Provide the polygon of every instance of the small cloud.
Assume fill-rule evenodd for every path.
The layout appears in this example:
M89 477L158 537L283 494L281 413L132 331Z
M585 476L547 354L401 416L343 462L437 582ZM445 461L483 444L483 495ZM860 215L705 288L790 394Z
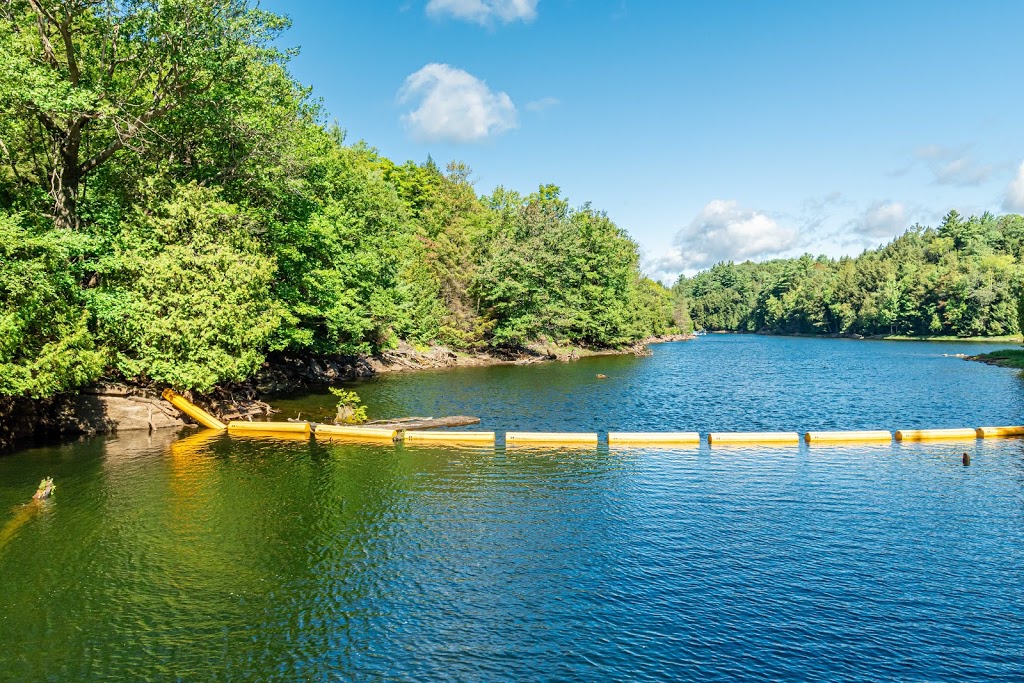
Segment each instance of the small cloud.
M986 182L999 170L998 166L981 164L969 154L970 145L951 147L935 144L918 146L913 153L913 160L910 164L887 174L893 177L905 175L919 164L925 165L933 175L933 184L938 185L965 187L977 186Z
M483 81L464 71L445 64L432 63L425 66L408 77L398 93L398 101L403 104L414 102L416 107L402 116L402 120L414 138L421 141L479 142L517 127L517 110L510 97L504 92L493 92Z
M1005 210L1010 211L1024 211L1024 162L1022 162L1016 175L1007 188L1006 194L1003 205Z
M852 227L854 231L868 237L892 237L904 230L908 227L907 210L903 203L891 201L876 201L867 207L863 214L853 221Z
M714 200L706 205L690 224L676 235L673 246L663 256L647 258L643 268L655 278L665 279L682 272L705 268L722 261L741 261L776 257L795 247L799 234L797 230L781 226L766 214L741 207L736 201Z
M523 106L528 111L536 113L555 106L559 105L560 101L556 98L552 97L547 97L530 102Z
M925 161L934 160L943 160L962 155L966 150L966 148L951 148L935 144L930 144L917 147L914 151L914 157L919 160Z
M966 157L961 157L936 166L933 170L935 174L935 183L939 185L970 186L977 186L987 181L993 174L996 169L990 165L983 166Z
M529 22L536 19L538 0L429 0L426 7L427 15L436 18L448 16L460 20L473 22L486 26L492 25L496 21L507 23L518 21Z
M804 200L800 214L796 217L804 232L814 232L830 221L836 211L850 203L840 191L833 191L824 195Z

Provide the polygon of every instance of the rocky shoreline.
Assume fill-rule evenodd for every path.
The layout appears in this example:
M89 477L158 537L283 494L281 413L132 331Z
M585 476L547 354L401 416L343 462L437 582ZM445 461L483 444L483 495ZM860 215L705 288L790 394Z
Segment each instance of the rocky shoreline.
M275 411L264 399L280 394L314 390L329 385L391 372L405 372L447 368L529 364L556 361L568 362L591 356L628 354L650 355L649 344L692 339L693 335L666 335L647 339L625 348L597 350L538 342L516 350L465 353L438 346L422 349L403 342L395 349L372 356L355 356L327 358L295 357L279 354L269 357L255 377L244 383L217 388L207 396L184 392L186 397L223 420L251 419L270 415ZM184 428L194 426L161 397L159 388L104 381L77 394L41 399L0 397L0 453L18 442L34 438L51 440L120 432L134 432Z

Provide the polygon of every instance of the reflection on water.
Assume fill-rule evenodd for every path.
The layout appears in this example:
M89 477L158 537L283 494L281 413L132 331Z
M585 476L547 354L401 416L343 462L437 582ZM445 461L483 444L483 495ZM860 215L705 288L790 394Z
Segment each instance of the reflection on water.
M1024 440L767 448L431 448L234 437L205 431L119 437L31 450L0 458L0 525L15 519L43 476L54 475L59 490L41 513L29 516L0 548L0 679L15 680L593 680L1022 679L1024 642ZM474 412L448 408L480 404L484 429L539 428L644 428L671 415L672 427L765 428L959 426L970 409L981 423L1024 422L1020 382L1012 372L932 356L929 345L899 345L870 361L874 372L855 387L820 386L804 373L834 354L888 346L810 340L714 339L706 345L663 345L654 358L503 369L492 384L474 388L491 374L434 373L391 377L359 387L398 414ZM759 381L769 384L772 406L757 414L749 397L727 393ZM914 382L943 387L945 395L918 406ZM788 374L771 370L769 356L781 347L792 364ZM609 374L608 385L590 387L588 376ZM714 359L730 343L730 365ZM831 400L845 392L860 399L846 403Z
M1021 423L1024 419L1024 382L1016 372L950 357L954 353L979 353L1001 347L993 344L896 342L770 337L750 335L714 335L693 341L652 346L654 357L601 356L570 363L485 367L386 375L353 383L374 419L408 416L474 415L483 420L476 429L491 431L714 431L783 431L938 428ZM333 418L335 398L328 394L273 402L284 411L276 420L302 414L305 419L326 420Z

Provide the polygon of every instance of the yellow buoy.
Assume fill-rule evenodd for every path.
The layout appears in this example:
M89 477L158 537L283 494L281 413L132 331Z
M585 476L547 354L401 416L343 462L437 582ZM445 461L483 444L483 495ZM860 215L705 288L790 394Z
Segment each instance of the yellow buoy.
M302 434L308 435L310 431L310 426L308 422L265 422L233 421L227 424L229 433L251 433L255 432L264 433L279 433Z
M978 438L998 437L1024 436L1024 426L1003 426L999 427L980 427L975 430Z
M383 440L392 441L396 439L398 434L397 430L391 429L383 429L377 428L334 425L317 425L314 430L315 436L319 439L334 437L335 436L363 440L374 440L379 441Z
M653 445L660 444L670 445L674 444L695 445L700 443L700 435L696 432L651 432L647 433L637 432L609 432L608 437L609 446L620 445L640 445L649 444Z
M748 444L768 444L772 445L793 444L799 444L800 436L795 432L732 432L730 433L709 433L708 440L710 445Z
M577 444L596 445L598 441L598 434L592 433L564 432L560 433L548 432L507 432L506 437L507 445L526 444Z
M805 435L805 441L810 444L815 443L867 442L891 442L893 437L892 433L888 431L881 430L877 431L829 431L807 432Z
M413 442L436 443L495 443L496 436L494 432L454 432L418 430L412 430L404 432L404 439L405 443Z
M228 434L234 442L250 440L272 440L276 442L287 441L299 442L309 444L310 432L299 432L248 430L243 431L235 430L229 430Z
M897 441L951 440L972 440L978 438L977 430L969 428L961 428L957 429L935 429L913 430L896 430L895 437Z
M208 412L196 406L182 396L178 394L170 389L165 389L162 394L163 398L169 402L177 409L190 417L202 426L213 429L224 430L226 425Z

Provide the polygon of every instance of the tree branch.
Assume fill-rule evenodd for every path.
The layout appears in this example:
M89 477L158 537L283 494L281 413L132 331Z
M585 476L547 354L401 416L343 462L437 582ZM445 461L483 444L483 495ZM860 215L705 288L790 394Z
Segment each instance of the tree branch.
M0 150L7 159L9 167L10 167L16 181L20 183L22 182L22 177L17 168L14 157L2 139L0 139Z
M131 123L123 134L118 130L117 138L99 153L79 166L80 175L84 176L106 161L115 153L125 147L140 130L150 121L168 112L177 106L178 102L174 102L159 107L153 108L144 113Z
M80 79L80 72L74 52L74 46L70 29L72 18L69 10L65 11L63 22L57 20L56 16L45 8L39 0L28 0L30 5L36 14L38 31L43 47L46 59L55 67L59 67L59 62L56 58L55 50L46 30L48 24L55 26L62 39L71 83L77 87Z
M69 75L72 85L77 87L80 79L80 73L74 51L74 46L70 30L71 17L70 12L65 11L65 21L56 24L58 30L63 40L68 65Z
M34 0L29 0L33 8L36 12L36 21L38 34L43 48L45 61L56 68L58 64L53 46L46 31L48 13Z

